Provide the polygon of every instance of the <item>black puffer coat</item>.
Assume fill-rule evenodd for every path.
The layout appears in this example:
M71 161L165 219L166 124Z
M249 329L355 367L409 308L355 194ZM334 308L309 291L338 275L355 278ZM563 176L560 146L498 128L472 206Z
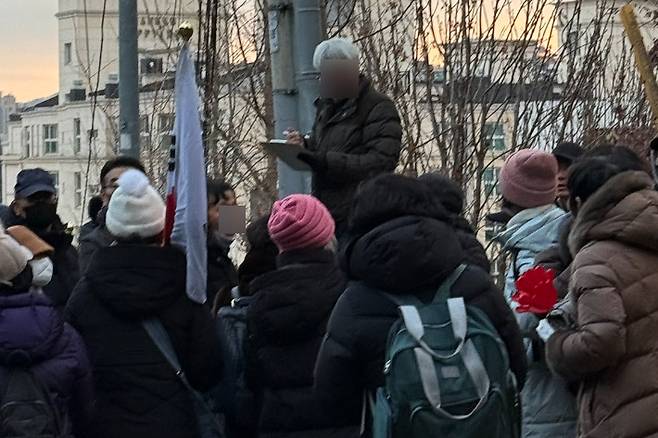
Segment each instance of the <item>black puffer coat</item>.
M254 295L247 312L250 339L248 365L248 382L260 401L259 436L308 437L349 436L349 430L341 430L345 418L334 418L321 408L313 391L313 372L318 351L325 333L327 321L336 302L345 287L345 280L338 267L335 255L327 250L301 250L280 254L278 261L279 269L256 278L250 285Z
M167 438L193 438L198 436L195 416L190 395L162 354L142 327L141 320L153 317L159 318L169 335L188 380L197 390L206 390L219 379L221 368L219 346L208 307L191 302L185 294L186 257L176 249L158 247L121 245L98 250L85 276L75 291L66 309L65 317L78 330L87 346L95 380L98 413L93 422L94 438L152 437Z
M210 304L214 303L215 297L220 291L229 290L238 284L238 273L232 261L229 256L230 242L222 242L210 237L207 246L207 302Z
M96 252L101 249L109 246L116 240L107 229L104 224L101 224L89 233L83 236L81 235L79 243L79 264L81 273L85 274Z
M394 171L399 160L402 132L398 112L392 100L372 88L369 79L362 77L359 97L339 104L329 99L321 99L316 102L317 112L311 136L307 142L308 149L318 157L310 163L314 170L313 184L313 194L327 206L336 222L338 236L344 231L353 195L359 183L376 175Z
M465 254L466 263L481 267L487 274L491 270L490 262L486 253L485 249L476 236L473 228L463 216L452 216L452 225L456 232L460 244Z
M426 303L430 301L442 283L464 259L464 254L452 228L447 224L434 219L416 216L406 216L390 220L352 242L346 253L345 265L349 268L351 278L355 279L338 301L329 323L327 336L320 352L316 372L316 386L319 396L340 415L354 417L360 413L363 389L374 390L384 384L384 357L387 338L391 326L399 317L397 306L380 292L385 291L392 294L413 294ZM463 296L467 304L480 308L492 321L508 349L512 369L521 385L525 379L526 361L521 335L515 319L502 294L493 284L488 274L478 267L469 266L452 288L453 296Z

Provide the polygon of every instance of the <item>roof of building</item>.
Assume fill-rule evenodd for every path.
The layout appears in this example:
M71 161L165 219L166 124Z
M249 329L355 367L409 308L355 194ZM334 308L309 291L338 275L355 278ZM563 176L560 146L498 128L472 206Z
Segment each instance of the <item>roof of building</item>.
M59 94L53 94L53 95L46 97L36 99L24 104L23 108L23 112L31 111L35 109L41 108L45 108L57 106L59 102Z

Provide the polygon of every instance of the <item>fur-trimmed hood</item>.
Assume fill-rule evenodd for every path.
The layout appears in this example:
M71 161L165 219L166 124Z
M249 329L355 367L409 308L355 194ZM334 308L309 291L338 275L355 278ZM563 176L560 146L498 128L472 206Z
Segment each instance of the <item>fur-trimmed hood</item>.
M653 189L654 183L650 176L644 172L634 171L628 171L615 176L607 182L583 204L574 223L569 239L569 249L574 256L586 245L592 241L611 240L618 241L628 245L653 251L658 251L658 193Z

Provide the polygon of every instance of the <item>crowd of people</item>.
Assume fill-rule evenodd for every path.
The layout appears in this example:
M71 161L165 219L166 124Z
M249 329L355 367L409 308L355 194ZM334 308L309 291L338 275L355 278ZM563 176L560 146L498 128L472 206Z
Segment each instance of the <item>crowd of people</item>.
M658 435L658 318L658 213L658 195L647 161L625 146L603 145L585 150L573 142L560 144L551 153L523 148L509 155L500 173L501 211L488 216L502 227L497 239L508 262L504 285L498 286L490 273L491 261L464 213L465 196L459 184L439 172L416 177L392 174L399 156L401 132L394 105L360 75L354 96L323 96L314 130L308 138L291 131L290 140L307 146L307 160L316 174L315 195L295 194L275 202L267 216L252 220L246 231L247 252L237 268L228 253L235 236L221 235L219 205L236 205L236 191L223 181L208 181L208 254L207 303L197 304L186 295L186 256L179 248L163 244L166 205L135 158L117 157L107 162L100 174L101 194L89 203L90 222L81 229L78 248L57 214L57 194L53 179L43 169L25 169L17 176L14 202L0 209L0 437L245 437L417 437L632 438ZM544 313L522 310L514 299L520 277L538 266L552 269L558 302ZM339 38L319 45L315 64L335 76L337 65L323 66L324 60L348 60L343 76L353 74L354 48Z

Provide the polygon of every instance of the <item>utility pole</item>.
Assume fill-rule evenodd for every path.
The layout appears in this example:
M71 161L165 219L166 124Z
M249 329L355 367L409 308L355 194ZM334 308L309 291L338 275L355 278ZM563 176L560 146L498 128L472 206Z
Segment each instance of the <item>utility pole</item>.
M323 40L322 33L320 0L295 0L293 33L294 37L293 49L295 65L295 80L298 92L298 124L297 128L302 134L310 133L315 119L316 109L314 103L319 95L319 72L313 67L313 56L316 46ZM310 177L306 179L309 186L307 192L310 192Z
M139 137L139 103L137 22L137 0L119 0L119 92L120 114L120 135L119 154L140 158Z
M297 129L303 134L309 133L313 125L315 110L313 103L318 94L317 74L312 65L313 50L321 40L320 1L316 0L270 0L268 16L271 61L275 135L279 138L283 138L283 131L289 128ZM311 193L311 173L294 170L278 159L279 196L284 197L293 193Z

